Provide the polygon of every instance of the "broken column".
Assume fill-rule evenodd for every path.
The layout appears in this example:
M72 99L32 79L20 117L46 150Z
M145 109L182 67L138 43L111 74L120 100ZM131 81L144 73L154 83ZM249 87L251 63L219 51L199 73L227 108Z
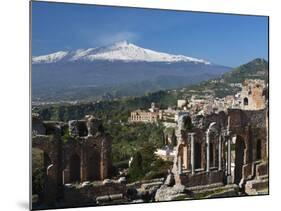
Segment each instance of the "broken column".
M191 173L194 174L195 172L195 168L194 155L195 157L194 152L194 134L196 133L189 133L190 139L191 153L191 158L190 156L191 164Z
M181 174L182 172L182 161L180 156L178 159L178 174Z
M184 145L183 148L183 165L185 169L188 169L188 149L187 145Z
M209 172L210 170L210 142L209 144L210 140L209 133L209 128L206 133L206 152L207 150L206 156L207 154L206 161L206 172Z
M224 138L225 138L226 141L227 139L227 182L228 184L232 183L231 168L231 138L230 133L231 135L230 128L230 116L228 116L228 120L226 134Z
M228 185L230 183L232 183L231 168L231 137L229 136L227 136L227 181Z
M222 137L220 134L219 138L218 153L218 170L221 171L222 169L222 152L221 154L222 148Z
M206 149L207 147L206 151L207 149L206 157L207 155L206 162L206 172L209 172L210 170L210 137L211 129L214 133L215 129L216 128L212 128L216 125L216 122L211 122L213 123L210 123L209 127L206 132Z

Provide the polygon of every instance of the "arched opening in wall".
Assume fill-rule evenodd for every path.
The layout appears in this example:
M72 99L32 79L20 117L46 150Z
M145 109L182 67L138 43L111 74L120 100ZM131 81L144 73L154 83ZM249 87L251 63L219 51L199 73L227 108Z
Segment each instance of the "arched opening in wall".
M184 128L189 129L193 128L192 127L192 121L190 116L186 116L184 120Z
M234 183L239 184L242 178L242 171L244 163L244 155L245 143L244 139L240 136L239 135L236 137L235 150L235 162L234 179Z
M261 153L262 149L261 144L261 139L258 139L256 145L256 160L260 160L261 158Z
M244 106L248 106L248 102L249 104L248 99L246 96L243 100L243 104Z
M210 142L209 147L210 155L209 153L210 159L210 167L212 167L214 162L214 152L213 154L214 146L213 148L214 144L212 142L211 144Z
M69 174L70 182L76 182L80 181L80 157L76 154L75 154L71 156L69 166Z
M88 130L85 122L79 122L78 127L78 132L79 136L87 136L88 134Z
M87 164L88 170L88 180L92 181L96 180L100 180L101 179L100 176L100 154L96 151L95 151L90 158L88 162L88 166Z
M201 168L201 144L199 143L195 143L194 149L195 163L195 169L197 169Z
M178 159L181 164L181 166L182 168L184 163L182 162L184 162L183 159L184 155L183 157L183 145L181 145L179 146Z
M51 160L47 153L40 149L36 148L32 148L32 194L37 194L41 195L41 193L43 193L44 188L47 181L47 169L50 164L51 166Z
M219 165L219 149L217 144L215 147L215 166L218 167Z

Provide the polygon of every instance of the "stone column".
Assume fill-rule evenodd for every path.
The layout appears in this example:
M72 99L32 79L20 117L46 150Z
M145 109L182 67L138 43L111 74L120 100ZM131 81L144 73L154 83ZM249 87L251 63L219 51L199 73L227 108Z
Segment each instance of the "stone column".
M227 142L227 175L231 175L231 141L230 137L228 137Z
M88 163L87 156L85 153L83 146L81 146L80 157L81 161L80 159L80 181L83 182L88 180L88 168L90 164L91 166L91 163ZM87 159L87 163L85 162Z
M221 171L222 169L222 152L221 154L222 150L222 137L220 134L219 138L218 153L218 170Z
M206 172L209 172L210 170L210 142L209 131L207 131L206 134L206 152L207 150L206 157Z
M189 166L188 168L188 149L187 145L184 145L183 148L183 162L184 168L188 170Z
M195 172L195 168L194 155L195 157L194 152L194 133L189 133L190 139L191 153L191 158L190 156L191 164L191 173L194 174Z
M178 174L182 174L182 161L180 155L178 158Z
M228 185L230 183L232 183L231 170L231 137L228 136L227 139L227 181Z
M44 192L44 203L49 204L53 204L55 201L58 194L58 190L57 175L58 171L57 166L56 164L52 164L48 166L46 171L47 177L45 181Z

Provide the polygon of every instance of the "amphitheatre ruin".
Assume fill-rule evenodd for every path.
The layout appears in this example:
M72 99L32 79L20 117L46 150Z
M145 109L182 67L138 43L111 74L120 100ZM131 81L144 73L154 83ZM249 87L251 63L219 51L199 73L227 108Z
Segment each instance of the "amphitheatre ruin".
M183 199L204 198L246 195L268 194L268 90L260 80L250 80L245 82L241 95L242 104L240 108L228 108L226 112L222 111L203 116L192 116L184 115L180 116L177 123L175 136L177 141L175 149L176 153L173 162L173 167L167 171L167 177L146 181L139 181L129 184L123 176L117 179L111 179L112 164L111 159L111 136L105 132L102 121L90 115L81 120L72 120L68 122L44 121L34 114L32 118L32 148L41 150L44 156L44 163L45 175L43 192L39 199L44 206L50 206L56 204L57 207L81 206L107 204L112 204L153 201L166 201Z

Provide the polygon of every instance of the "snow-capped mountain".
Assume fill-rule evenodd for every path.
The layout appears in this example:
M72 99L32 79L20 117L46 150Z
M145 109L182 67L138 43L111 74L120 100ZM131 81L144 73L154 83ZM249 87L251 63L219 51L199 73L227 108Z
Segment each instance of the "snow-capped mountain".
M145 93L165 89L171 89L185 86L215 77L231 69L230 68L208 62L201 59L193 58L181 55L175 55L164 53L142 48L127 42L119 42L112 45L98 48L81 49L73 51L61 51L46 55L34 57L32 59L32 89L33 97L37 98L50 100L65 99L72 99L102 96L112 92L117 96L132 96L141 95Z
M135 45L126 41L121 41L109 46L96 48L83 49L79 49L75 51L61 51L46 55L38 56L32 58L32 64L42 64L64 62L87 61L87 62L102 61L114 61L137 62L165 62L169 63L178 62L187 62L197 64L201 64L210 65L211 63L203 60L182 55L174 55L143 48Z

